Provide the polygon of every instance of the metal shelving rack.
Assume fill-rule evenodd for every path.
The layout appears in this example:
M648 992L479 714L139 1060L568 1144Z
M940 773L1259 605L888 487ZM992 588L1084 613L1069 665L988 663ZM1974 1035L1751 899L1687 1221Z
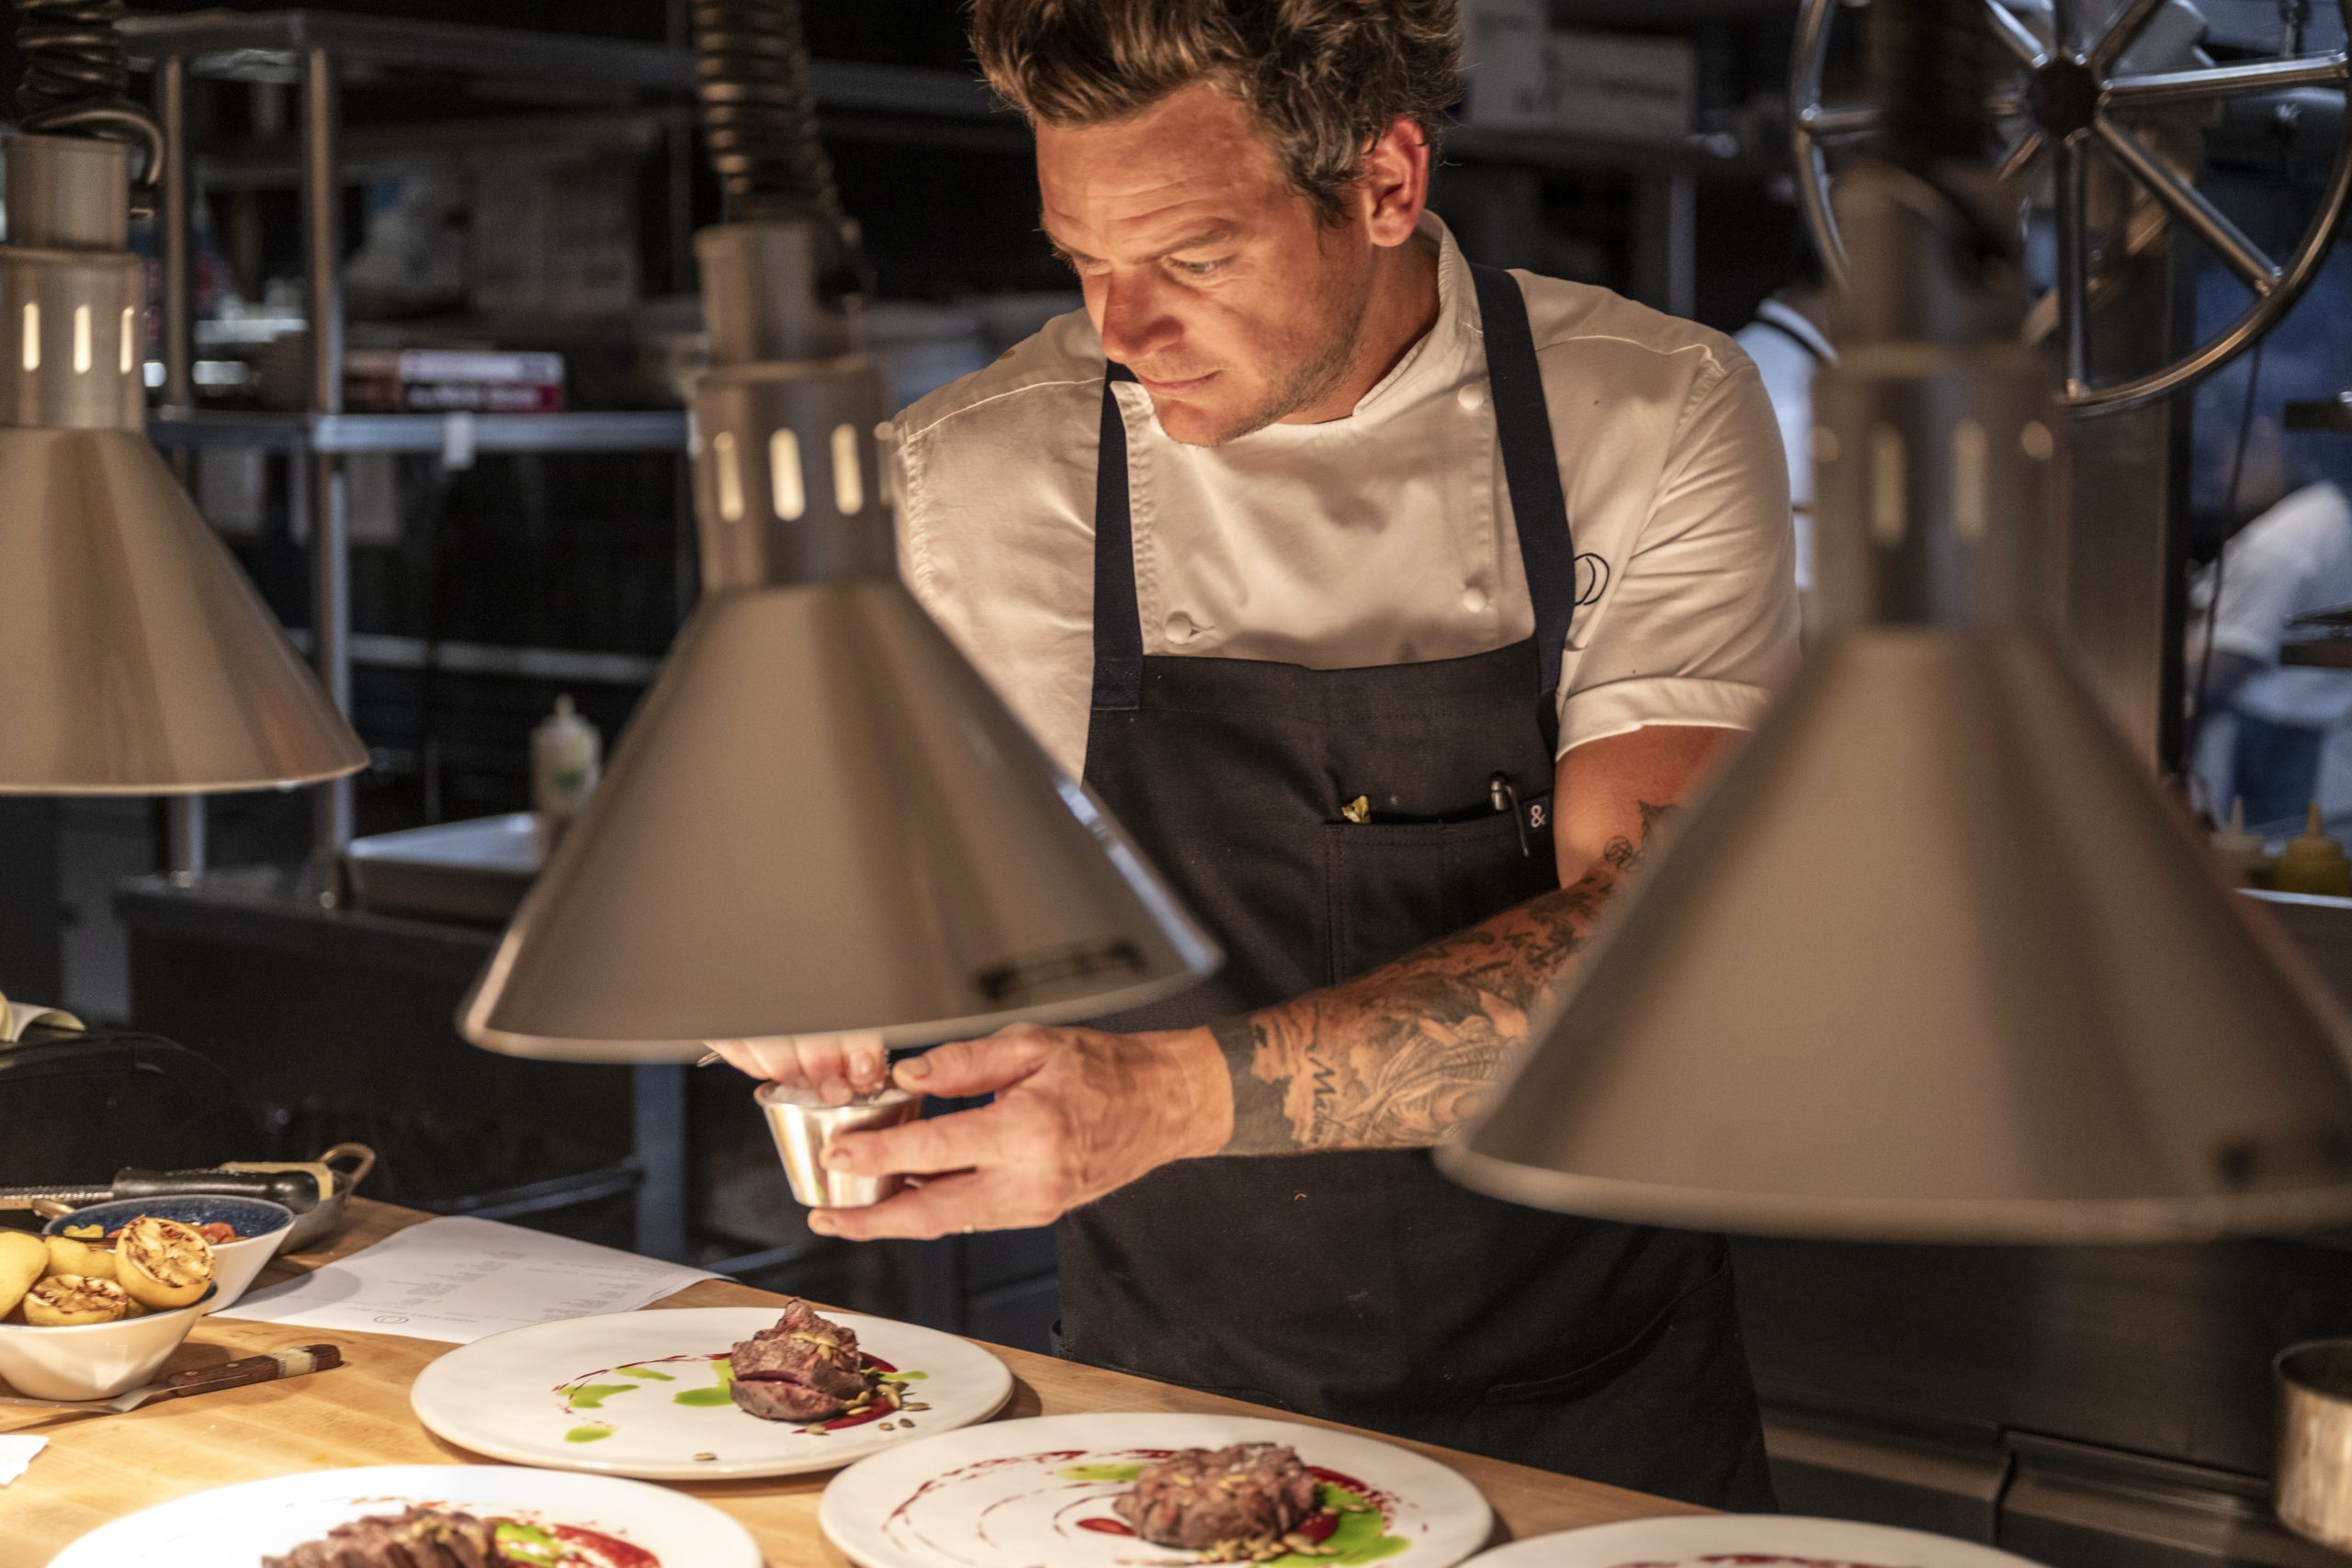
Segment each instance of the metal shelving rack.
M164 413L148 421L150 438L164 447L250 447L276 452L420 454L635 452L676 451L686 446L687 419L683 411L526 414L426 413Z
M439 453L459 461L480 453L571 454L684 450L688 431L684 412L503 415L349 413L342 408L344 313L338 272L340 191L354 171L345 155L340 96L345 86L424 73L588 92L656 115L682 135L692 130L695 75L690 52L667 46L348 14L292 10L136 17L122 24L133 62L153 72L168 148L158 222L163 265L164 406L149 423L150 436L167 451L225 446L269 450L289 457L293 504L312 542L313 661L332 696L349 714L354 649L350 628L347 517L342 459L355 453ZM194 409L191 209L197 167L209 178L298 186L303 213L307 314L313 323L307 409L300 413L217 413ZM814 67L821 112L851 131L870 122L919 120L950 137L998 118L980 83L956 72L832 62ZM300 109L288 144L249 146L191 159L187 84L194 77L296 87ZM353 834L354 784L347 778L317 788L314 852L322 901L339 897L341 857ZM171 872L185 882L204 873L203 802L190 797L172 804ZM398 136L368 135L368 148L397 156Z
M358 452L535 452L684 450L686 426L683 412L460 416L348 413L343 409L344 311L340 284L341 95L345 85L416 72L563 85L632 99L646 96L685 109L694 88L690 56L656 45L300 11L130 18L122 25L134 62L152 70L168 150L158 215L163 276L164 409L150 423L150 436L167 450L233 445L284 453L291 463L291 503L308 521L312 551L312 660L332 697L350 713L352 658L345 457ZM310 364L307 412L284 415L204 413L194 409L189 80L195 75L299 88L297 175L302 207ZM339 899L341 857L353 834L354 785L345 778L315 791L314 855L322 902ZM189 798L173 807L171 872L186 882L204 872L203 802Z

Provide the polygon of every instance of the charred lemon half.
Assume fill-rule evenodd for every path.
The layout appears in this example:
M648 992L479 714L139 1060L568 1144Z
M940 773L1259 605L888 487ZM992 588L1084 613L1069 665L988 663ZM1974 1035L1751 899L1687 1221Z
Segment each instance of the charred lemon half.
M124 1228L116 1248L116 1277L130 1298L151 1308L166 1309L188 1305L200 1298L213 1280L212 1249L195 1228L178 1222L142 1214Z
M131 1302L116 1280L76 1275L57 1275L38 1281L26 1295L22 1303L26 1322L32 1326L74 1326L113 1322L125 1317Z

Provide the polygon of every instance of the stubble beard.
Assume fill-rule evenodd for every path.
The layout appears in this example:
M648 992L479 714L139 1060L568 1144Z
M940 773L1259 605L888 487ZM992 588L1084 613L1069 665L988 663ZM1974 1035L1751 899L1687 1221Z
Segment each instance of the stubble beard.
M1328 398L1344 378L1356 357L1363 317L1370 300L1369 280L1350 309L1339 314L1317 350L1288 368L1256 408L1193 444L1211 447L1226 445L1283 420Z

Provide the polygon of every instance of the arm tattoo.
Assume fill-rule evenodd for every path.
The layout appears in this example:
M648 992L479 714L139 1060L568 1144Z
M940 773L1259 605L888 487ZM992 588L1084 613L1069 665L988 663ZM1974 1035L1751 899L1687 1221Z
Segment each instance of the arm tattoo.
M1211 1025L1231 1077L1235 1125L1226 1154L1430 1146L1470 1115L1509 1049L1526 1035L1529 1019L1555 997L1609 902L1643 863L1673 806L1640 802L1640 841L1616 837L1585 876L1337 987Z

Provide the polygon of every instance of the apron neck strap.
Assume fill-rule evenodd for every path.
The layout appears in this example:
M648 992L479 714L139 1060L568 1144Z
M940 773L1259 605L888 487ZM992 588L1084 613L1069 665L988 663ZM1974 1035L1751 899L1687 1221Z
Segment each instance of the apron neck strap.
M1576 553L1541 370L1521 288L1506 270L1473 264L1470 268L1478 302L1493 407L1523 568L1533 606L1540 665L1540 712L1547 743L1557 745L1555 694L1559 686L1566 643L1578 596Z
M1538 713L1547 744L1556 742L1556 700L1566 641L1578 595L1575 548L1536 351L1521 290L1507 271L1473 265L1493 406L1524 572L1534 608L1540 673ZM1093 708L1131 711L1140 705L1144 653L1135 571L1125 423L1114 388L1136 378L1125 367L1107 364L1101 411L1095 513Z
M1143 641L1134 565L1126 434L1124 417L1114 389L1117 382L1137 379L1124 364L1107 364L1101 408L1096 493L1093 625L1094 661L1091 707L1131 712L1139 706L1142 686Z

